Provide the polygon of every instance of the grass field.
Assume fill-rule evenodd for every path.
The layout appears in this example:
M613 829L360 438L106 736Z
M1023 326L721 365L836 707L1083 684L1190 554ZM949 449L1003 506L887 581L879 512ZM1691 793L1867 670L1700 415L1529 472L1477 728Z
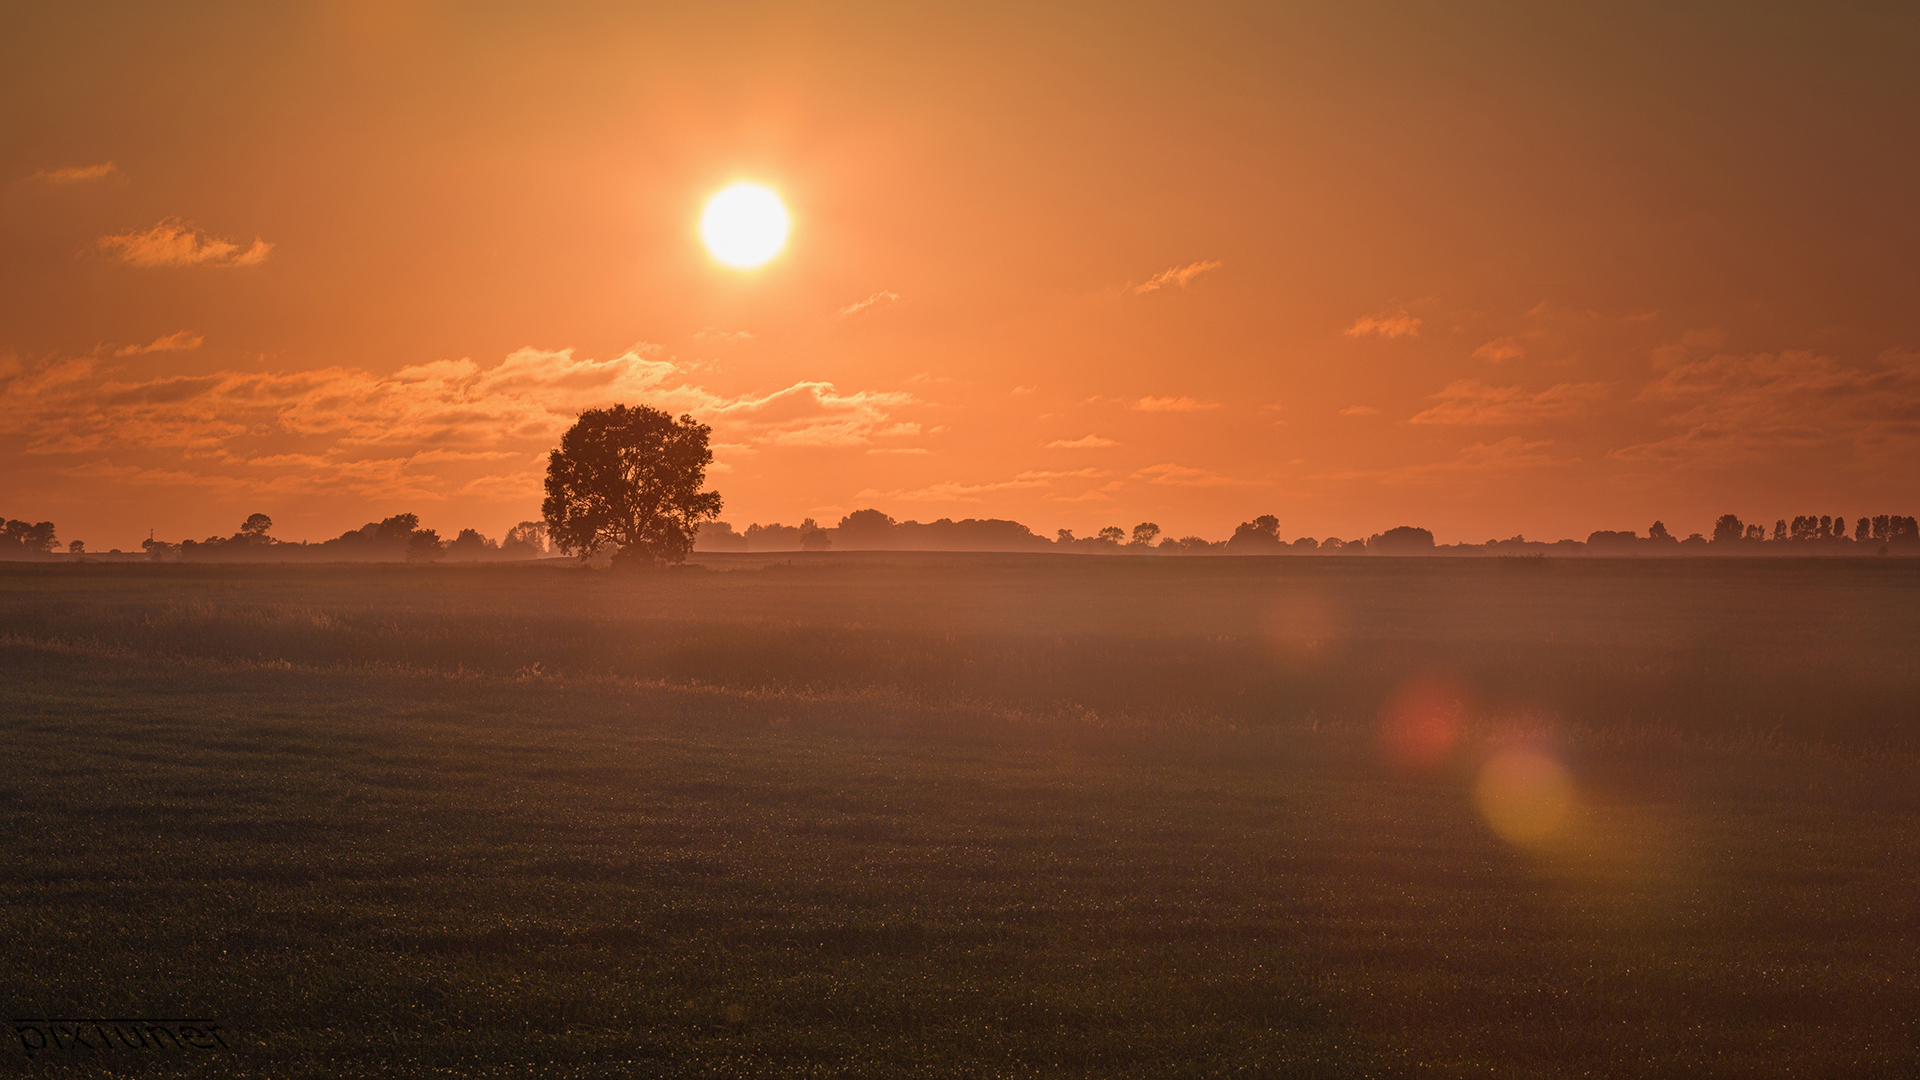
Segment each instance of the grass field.
M1901 560L1554 561L833 555L721 558L674 573L632 577L551 567L0 566L0 702L8 742L0 803L16 852L0 875L9 1016L217 1017L234 1048L219 1052L5 1050L0 1067L23 1074L889 1076L1608 1076L1913 1075L1920 1041L1920 566ZM1507 828L1491 763L1513 758L1559 769L1534 833Z

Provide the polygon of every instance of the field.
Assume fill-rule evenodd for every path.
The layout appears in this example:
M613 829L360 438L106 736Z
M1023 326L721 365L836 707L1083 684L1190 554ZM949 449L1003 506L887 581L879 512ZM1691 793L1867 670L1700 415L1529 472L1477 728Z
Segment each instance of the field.
M244 1076L1904 1076L1920 1071L1920 561L1287 559L829 554L713 557L669 574L619 575L550 565L306 567L0 564L0 805L15 851L0 874L1 986L10 1017L213 1017L230 1050L42 1049L30 1056L16 1032L0 1063L11 1073Z

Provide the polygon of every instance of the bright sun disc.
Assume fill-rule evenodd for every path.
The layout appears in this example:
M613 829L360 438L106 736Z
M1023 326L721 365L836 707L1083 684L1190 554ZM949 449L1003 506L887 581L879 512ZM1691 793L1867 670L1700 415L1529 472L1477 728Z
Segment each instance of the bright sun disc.
M777 194L764 186L748 183L737 183L718 192L707 203L700 224L702 238L713 257L725 265L739 269L750 269L768 262L784 248L790 226L788 212Z

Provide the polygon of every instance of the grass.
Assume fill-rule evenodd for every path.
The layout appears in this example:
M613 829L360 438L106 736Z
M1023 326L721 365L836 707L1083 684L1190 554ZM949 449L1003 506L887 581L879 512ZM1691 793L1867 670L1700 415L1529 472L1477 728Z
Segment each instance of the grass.
M214 1015L235 1035L230 1056L33 1060L9 1046L0 1069L149 1075L1456 1076L1912 1074L1920 1006L1920 835L1913 777L1920 573L1894 562L1493 564L1432 560L1155 560L836 555L770 567L746 558L640 581L552 568L0 567L0 711L9 743L0 806L17 854L0 873L1 987L14 1015ZM1516 738L1566 763L1576 798L1551 838L1517 847L1488 830L1473 799L1480 762ZM1456 687L1466 732L1430 770L1383 764L1373 724L1409 679Z

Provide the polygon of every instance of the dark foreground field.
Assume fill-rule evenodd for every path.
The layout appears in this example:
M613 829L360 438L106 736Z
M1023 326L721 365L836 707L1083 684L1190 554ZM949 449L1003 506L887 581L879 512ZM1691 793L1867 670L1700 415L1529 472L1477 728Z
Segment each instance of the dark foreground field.
M0 709L7 745L0 799L14 854L0 870L0 998L12 1018L212 1017L231 1050L41 1049L11 1033L0 1067L24 1074L762 1076L1911 1075L1920 1068L1920 566L1900 561L1556 562L841 556L768 566L746 558L649 578L542 567L0 567Z

